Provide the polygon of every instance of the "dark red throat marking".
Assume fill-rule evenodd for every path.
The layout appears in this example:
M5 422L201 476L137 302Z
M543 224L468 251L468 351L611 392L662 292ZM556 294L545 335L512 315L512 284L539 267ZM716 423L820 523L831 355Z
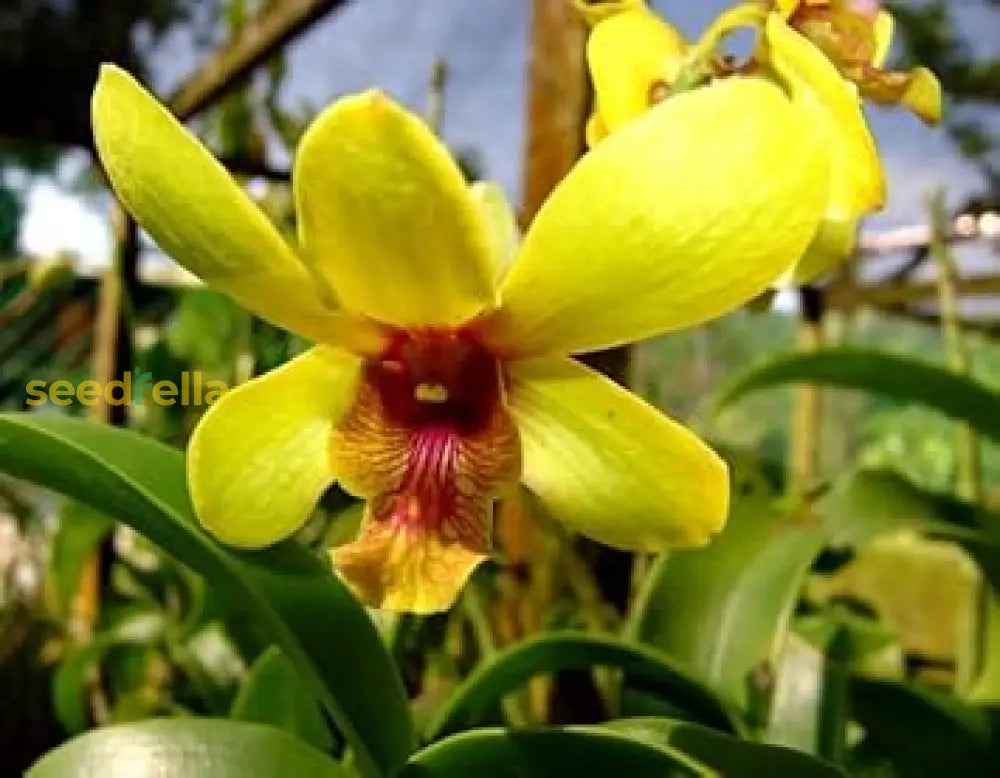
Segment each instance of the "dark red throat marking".
M501 377L500 361L467 331L460 330L397 331L379 359L368 363L366 377L378 391L389 420L412 430L427 428L448 428L464 436L476 434L488 424L500 401Z

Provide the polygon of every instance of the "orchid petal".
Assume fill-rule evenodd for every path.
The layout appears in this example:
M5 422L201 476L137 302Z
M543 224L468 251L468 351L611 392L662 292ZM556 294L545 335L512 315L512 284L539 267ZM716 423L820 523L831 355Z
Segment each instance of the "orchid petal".
M621 126L647 111L657 101L657 91L665 93L676 78L686 46L682 37L672 26L643 6L611 16L596 26L588 38L587 55L601 126L605 134L613 133Z
M293 178L304 258L335 292L345 309L392 325L458 325L495 301L488 229L457 165L424 122L380 93L371 92L339 100L320 114L306 132L297 150Z
M523 483L537 496L552 516L584 535L615 547L651 552L669 548L704 544L724 525L728 511L729 486L727 466L697 436L603 376L570 359L549 357L511 364L510 404L521 435L523 454Z
M201 523L220 540L239 547L260 548L289 536L307 520L320 496L335 480L328 453L330 431L351 403L360 371L360 359L342 350L318 346L286 364L225 394L201 419L190 440L187 457L189 487L195 511Z
M761 293L799 258L816 231L829 192L828 161L807 112L791 101L782 89L761 79L736 77L668 99L605 140L583 158L555 190L527 232L520 255L501 287L501 309L482 323L483 336L502 353L524 356L552 353L576 353L615 345L690 326L721 315Z
M250 311L278 325L317 340L338 343L362 338L358 322L324 305L307 270L268 219L203 145L125 71L107 64L101 70L92 105L94 133L98 154L119 200L168 255L217 290L226 293Z

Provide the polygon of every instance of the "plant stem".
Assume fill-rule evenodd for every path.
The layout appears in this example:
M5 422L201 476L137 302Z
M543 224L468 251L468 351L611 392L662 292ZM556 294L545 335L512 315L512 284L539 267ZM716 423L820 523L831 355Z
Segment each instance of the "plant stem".
M822 401L821 389L811 384L797 388L794 403L788 461L788 496L803 502L814 487L818 472L819 456L821 447ZM824 304L823 293L818 288L806 286L800 289L801 311L797 342L798 348L805 353L822 348L824 339L823 328ZM812 513L806 508L802 518L809 521Z
M956 263L948 243L949 218L943 192L939 190L930 196L928 203L932 227L932 235L929 248L932 257L938 265L938 296L942 334L949 368L958 375L969 376L971 371L971 360L965 340L958 309L958 272ZM979 439L974 430L969 425L962 423L958 429L956 448L956 490L959 496L970 501L979 501L982 497L982 492Z

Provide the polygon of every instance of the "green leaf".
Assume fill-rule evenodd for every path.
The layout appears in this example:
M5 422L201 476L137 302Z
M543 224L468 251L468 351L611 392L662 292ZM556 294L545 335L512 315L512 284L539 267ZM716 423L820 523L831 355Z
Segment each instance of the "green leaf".
M330 749L333 743L315 696L304 682L292 663L277 647L271 647L259 657L247 675L233 704L231 719L270 724L297 736L306 743L325 751Z
M635 639L653 646L686 664L714 689L745 708L749 702L748 675L762 662L775 660L787 633L788 623L804 577L824 541L820 529L798 525L769 499L753 495L737 502L724 532L705 548L666 553L657 560L636 603L629 632Z
M997 709L975 708L939 690L891 681L854 678L850 687L852 714L865 729L868 739L892 760L906 778L939 778L943 776L993 776L1000 756L1000 747L993 732L1000 732L1000 717Z
M760 389L803 382L857 389L888 396L903 403L918 404L934 409L954 419L966 422L979 433L1000 443L1000 393L970 378L959 376L943 367L902 356L852 348L835 348L783 356L770 360L738 377L716 397L715 406L721 409Z
M452 736L417 753L402 772L400 778L469 778L475 776L490 778L604 778L611 773L631 778L676 778L682 776L716 776L675 749L646 743L607 729L592 727L568 727L560 729L516 730L478 729Z
M952 496L922 489L897 473L877 470L859 470L838 480L827 494L818 501L816 510L831 544L838 547L860 547L878 536L908 530L959 543L977 560L995 589L1000 590L1000 518L976 505L962 501Z
M249 328L246 314L230 298L208 289L191 289L183 292L178 306L167 329L167 341L173 354L188 360L197 367L219 367L227 364L236 358L243 341L247 339ZM212 333L212 338L205 337L206 332Z
M265 629L307 678L349 744L360 768L368 775L389 774L406 760L413 740L408 704L400 677L366 612L321 562L300 545L289 541L259 552L240 552L221 545L199 527L189 505L181 453L137 434L73 419L23 414L0 414L0 470L55 490L100 509L127 524L226 592L228 601L242 609L241 618L253 621Z
M122 646L136 646L147 647L163 636L166 626L166 619L162 613L145 607L129 608L114 625L96 634L89 643L69 650L54 672L52 678L52 697L53 709L59 722L68 733L75 734L90 726L90 699L91 679L109 651Z
M312 778L349 778L350 773L333 760L280 730L265 725L209 719L164 719L110 727L92 731L73 740L48 753L26 773L26 778L94 778L98 776L127 776L131 778L287 778L291 776L308 776Z
M613 667L624 671L632 686L668 700L678 709L687 713L697 721L731 732L740 732L743 726L737 715L709 689L670 659L648 648L631 644L619 638L571 632L542 634L499 653L479 666L455 692L428 727L429 741L476 725L507 695L538 674L600 666Z
M635 718L614 721L602 726L641 741L678 750L727 778L763 778L767 776L787 776L797 778L845 778L845 773L832 765L794 749L742 740L690 722L656 718Z
M773 690L764 738L767 742L777 745L790 747L809 753L817 754L821 736L824 695L825 658L822 652L796 634L791 634L776 664Z
M114 524L107 516L91 507L74 500L66 500L60 509L58 526L52 538L50 555L47 568L48 590L54 599L53 605L59 614L67 615L73 597L77 591L84 566L113 528Z

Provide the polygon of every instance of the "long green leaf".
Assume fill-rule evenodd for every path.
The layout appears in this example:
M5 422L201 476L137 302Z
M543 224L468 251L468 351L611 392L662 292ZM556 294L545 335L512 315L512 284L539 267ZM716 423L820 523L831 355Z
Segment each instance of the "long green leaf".
M456 735L432 745L415 755L401 774L401 778L527 778L604 778L610 774L639 778L680 778L686 776L717 778L716 773L701 766L673 748L650 744L610 730L590 727L569 727L561 729L516 730L478 729Z
M845 774L834 766L794 749L743 740L689 722L657 718L618 719L603 726L640 741L675 748L727 778L761 778L765 776L787 776L797 778L845 778Z
M93 730L48 753L26 773L26 778L87 778L123 776L130 778L287 778L291 776L308 776L312 778L350 778L350 773L332 759L280 730L264 725L208 719L163 719Z
M748 701L747 677L761 662L775 659L787 633L788 623L804 577L824 541L819 528L798 526L769 499L753 495L737 502L725 531L706 548L668 553L657 560L638 599L630 629L631 635L690 666L703 680L726 697L746 706Z
M769 361L736 378L716 399L716 407L721 408L731 405L748 394L765 388L805 382L869 391L890 397L901 402L923 405L936 410L954 419L966 422L979 433L1000 443L1000 393L970 378L959 376L942 367L910 358L876 351L847 348L837 348L782 356Z
M861 470L844 475L818 502L816 509L832 546L859 547L877 536L908 530L960 543L977 560L995 589L1000 590L1000 518L975 505L957 499L950 495L932 492L918 487L896 472L878 470Z
M854 716L863 727L872 744L889 757L906 778L939 778L943 776L982 776L995 775L996 766L1000 763L1000 741L997 736L997 727L1000 723L1000 711L970 706L941 691L892 681L856 678L851 683L851 705Z
M508 694L538 674L600 666L613 667L624 671L630 685L670 701L675 708L685 712L699 722L731 732L739 732L743 726L739 719L720 698L676 663L648 648L631 644L619 638L570 632L544 634L501 652L479 666L457 690L428 728L430 741L475 725Z
M366 612L323 564L298 543L286 542L261 552L239 552L220 545L197 525L188 502L182 454L141 435L74 419L23 414L1 414L0 419L0 470L68 495L101 510L127 524L227 593L229 599L244 609L243 617L260 623L308 679L352 749L358 766L368 775L391 774L409 755L413 739L406 696L399 676Z
M230 717L236 720L270 724L297 736L305 742L321 750L329 750L332 745L332 740L316 699L290 660L275 646L264 652L256 661L244 680L233 704Z

